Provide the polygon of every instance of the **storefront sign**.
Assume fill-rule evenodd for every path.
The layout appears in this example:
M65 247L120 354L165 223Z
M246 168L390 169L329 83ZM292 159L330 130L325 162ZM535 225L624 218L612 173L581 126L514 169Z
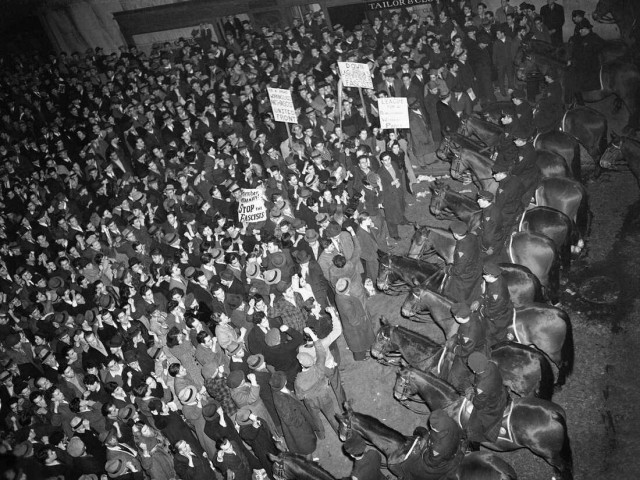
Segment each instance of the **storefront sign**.
M431 4L433 0L383 0L381 1L375 1L367 3L368 9L372 11L404 7L409 7L423 5L427 4Z

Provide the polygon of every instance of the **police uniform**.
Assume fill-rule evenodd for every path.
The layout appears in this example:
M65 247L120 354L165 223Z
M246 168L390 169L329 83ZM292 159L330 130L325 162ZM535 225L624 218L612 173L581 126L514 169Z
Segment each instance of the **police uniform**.
M522 204L524 209L528 206L540 179L540 171L537 165L537 153L533 145L528 141L522 146L517 148L516 162L511 169L511 174L519 178L524 186L524 193L522 196ZM530 135L528 129L519 129L514 135L514 137L528 140Z
M450 267L450 279L448 287L448 295L457 301L468 301L472 300L478 296L480 289L482 269L480 245L478 238L474 233L468 233L463 238L457 241L453 255L453 261Z
M495 274L497 272L491 271L487 271L487 268L494 268L498 270L497 279L493 282L484 281L482 299L480 311L486 321L487 333L487 340L489 347L506 340L508 328L512 321L513 317L514 307L510 297L507 283L501 274L498 267L494 264L489 264L485 266L485 273Z
M427 454L423 456L425 466L424 469L425 476L421 478L428 480L437 480L445 478L450 478L449 474L455 471L464 457L464 453L461 447L463 436L463 432L457 423L442 410L439 409L432 412L429 418L428 449Z
M455 344L453 348L454 359L448 377L449 382L460 392L464 392L471 384L471 377L470 372L467 366L467 360L472 353L478 351L486 355L488 352L486 340L487 338L487 327L485 321L478 312L471 312L467 304L463 303L457 303L452 306L452 313L456 318L459 323L458 331L455 338ZM468 321L462 322L461 318L467 317Z
M487 199L492 203L481 211L481 220L479 234L481 249L485 262L488 257L497 259L500 255L505 241L505 233L502 212L495 204L493 195L488 192L491 197Z
M497 209L501 210L503 218L505 234L508 235L517 221L518 216L522 213L522 196L525 189L523 184L519 177L508 174L504 179L499 182L496 197L495 204ZM494 169L498 168L498 170L507 171L506 166L497 167L495 164Z
M467 427L468 438L470 442L496 442L499 433L502 417L508 401L507 391L503 384L503 379L497 365L478 352L476 352L470 356L468 364L475 374L474 381L474 387L475 393L472 400L474 408L470 417Z

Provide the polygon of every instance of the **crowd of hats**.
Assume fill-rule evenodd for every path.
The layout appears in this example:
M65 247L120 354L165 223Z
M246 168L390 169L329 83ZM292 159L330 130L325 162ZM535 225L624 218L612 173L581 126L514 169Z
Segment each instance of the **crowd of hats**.
M337 60L354 60L374 65L375 81L383 81L383 76L396 78L401 66L439 76L443 65L429 59L427 46L418 60L410 57L421 36L432 42L438 37L438 28L398 12L383 12L379 36L367 20L348 31L339 25L329 28L320 12L281 30L266 26L256 30L246 21L230 33L238 39L232 47L200 35L154 48L148 56L132 47L108 55L98 47L83 53L5 57L0 70L0 292L4 295L0 309L0 381L5 389L0 408L5 418L16 408L21 422L16 432L3 432L17 458L30 459L43 447L42 438L53 426L42 423L31 400L44 364L57 360L61 372L67 365L64 338L72 348L86 348L84 334L96 329L102 314L127 315L145 287L152 284L154 293L169 293L163 278L170 274L167 264L153 265L152 258L157 255L178 267L187 284L203 273L203 253L218 267L224 266L230 252L239 250L229 230L242 228L231 206L242 187L261 187L272 193L287 189L285 182L273 181L267 169L243 170L239 157L250 152L260 166L268 155L278 154L286 134L274 122L265 87L291 88L301 115L327 120L327 111L306 103L300 93L308 87L298 74L306 73L337 98ZM356 145L356 139L332 132L314 133L303 158L292 156L282 159L297 183L288 200L315 203L325 190L332 192L337 163L301 172L305 159L322 163L321 147L345 161L345 145ZM268 220L285 220L306 242L335 238L343 231L336 219L348 211L331 204L306 221L267 198ZM282 252L272 253L268 269L241 256L244 279L264 281L266 292L282 293L290 286L282 274L288 260ZM102 342L109 351L122 351L122 364L132 364L139 358L126 334L120 331ZM468 25L458 33L477 34L478 44L493 42L486 20L480 26ZM65 446L70 458L83 457L88 446L76 435ZM126 473L127 465L118 458L105 463L104 472L112 479ZM176 393L176 403L188 404L201 394L195 386L189 386ZM210 283L212 287L236 279L231 269L222 268ZM359 456L365 445L356 435L346 443L345 450ZM284 372L273 372L269 382L273 389L282 389L288 381ZM118 418L130 423L137 412L133 404L118 409ZM282 343L281 331L271 328L264 338L268 347ZM267 237L263 223L247 228L246 235L259 234L258 249ZM266 364L263 354L247 356L248 369L257 370ZM236 388L246 377L236 370L227 376L227 387ZM334 284L337 293L348 292L352 280L340 277ZM310 261L308 250L293 250L292 257L301 265ZM172 213L187 230L167 228L166 217ZM581 28L592 28L583 11L572 12ZM218 405L204 402L202 415L214 419ZM202 366L203 378L214 378L218 366L209 364ZM468 318L469 306L454 304L455 317ZM218 127L204 134L199 129L205 116ZM450 229L459 236L467 234L467 225L456 221ZM525 125L512 132L515 138L528 139L531 133ZM310 354L300 353L297 358L304 368L314 363ZM225 353L232 356L243 348L240 342L232 342ZM345 97L361 108L358 92L348 90ZM247 422L251 411L240 408L234 419ZM232 83L232 73L239 65L244 83ZM450 39L439 38L446 56L451 53ZM393 66L383 72L379 67L391 53ZM380 177L370 171L365 180L376 186ZM236 308L249 299L246 295L228 302ZM70 419L73 432L82 426L79 417ZM482 359L470 359L470 367L482 369ZM347 198L361 208L355 193L347 191ZM500 275L500 270L488 265L485 274ZM480 197L493 202L493 194L482 190ZM520 11L535 10L534 6L523 2ZM320 61L311 56L313 49L321 49ZM517 89L512 96L524 100L525 93ZM83 480L101 477L85 472ZM134 146L140 138L144 144L142 151ZM25 356L25 349L32 349L33 357Z

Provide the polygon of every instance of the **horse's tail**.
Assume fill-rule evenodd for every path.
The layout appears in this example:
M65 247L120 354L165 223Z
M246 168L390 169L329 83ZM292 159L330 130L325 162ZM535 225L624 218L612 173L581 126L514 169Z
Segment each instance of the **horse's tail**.
M551 362L547 355L543 352L536 348L533 350L537 350L537 355L540 367L541 375L540 382L535 397L550 401L553 395L555 379Z
M584 240L590 233L592 213L590 210L587 191L583 187L582 199L576 215L576 227L579 238L578 242L583 241L579 243L580 251L584 246Z
M581 183L581 154L583 149L586 153L586 150L576 138L575 142L574 149L573 161L571 163L570 168L575 180Z
M544 293L542 285L540 281L536 275L530 272L530 277L533 283L534 289L534 294L533 298L535 303L544 303L545 301L544 297Z
M572 326L569 315L561 309L559 312L560 316L564 319L566 327L565 339L561 351L561 364L559 367L557 385L561 386L566 382L566 378L572 373L575 359L575 353L573 333Z
M554 304L558 302L559 298L560 282L560 268L562 263L560 253L558 248L554 248L554 254L553 259L548 275L548 284L545 290L546 298Z
M553 465L560 471L562 480L573 480L573 458L565 415L561 410L553 413L553 420L560 424L563 430L563 443L559 455L562 465L563 466Z

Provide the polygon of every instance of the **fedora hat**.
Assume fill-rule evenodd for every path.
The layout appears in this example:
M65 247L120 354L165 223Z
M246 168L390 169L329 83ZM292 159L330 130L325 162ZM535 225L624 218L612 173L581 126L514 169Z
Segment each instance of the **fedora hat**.
M282 278L282 274L280 270L281 269L274 268L276 269L272 269L265 271L263 277L267 285L274 285L278 284L281 280Z
M297 263L302 264L306 263L310 260L310 256L308 252L305 250L295 250L292 255L297 262Z

